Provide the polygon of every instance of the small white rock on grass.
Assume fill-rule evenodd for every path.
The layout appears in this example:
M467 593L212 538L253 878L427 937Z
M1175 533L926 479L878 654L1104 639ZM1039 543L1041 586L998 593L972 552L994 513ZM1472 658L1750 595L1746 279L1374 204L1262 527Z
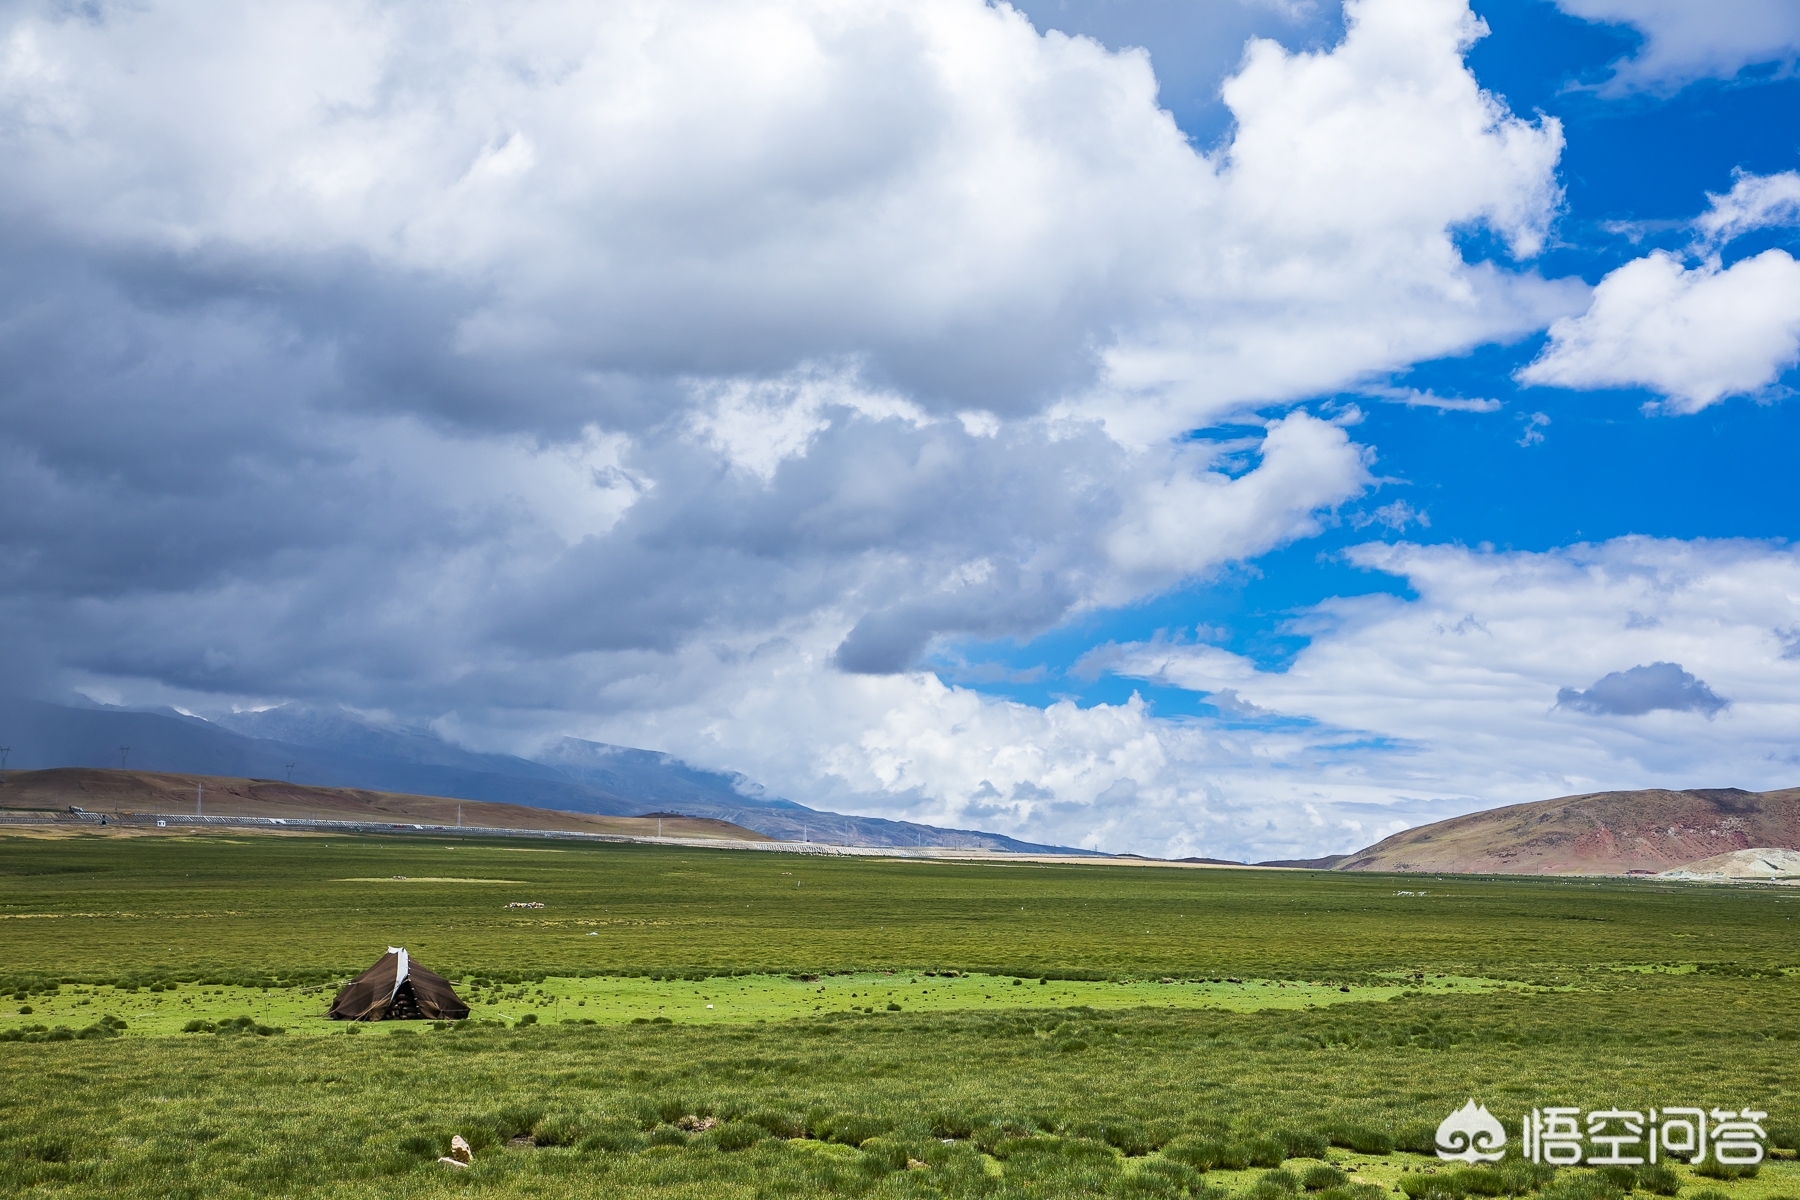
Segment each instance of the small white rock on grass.
M439 1163L458 1169L463 1169L469 1166L472 1160L472 1149L465 1139L460 1135L453 1135L450 1148L450 1155L438 1159Z

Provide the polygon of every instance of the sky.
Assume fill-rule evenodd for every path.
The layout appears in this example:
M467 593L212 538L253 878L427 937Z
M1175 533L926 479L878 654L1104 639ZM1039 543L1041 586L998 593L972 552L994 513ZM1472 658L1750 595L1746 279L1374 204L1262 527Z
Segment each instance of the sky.
M1791 462L1800 431L1800 7L1777 0L1037 0L669 0L214 4L0 2L0 674L15 693L215 713L294 702L428 727L466 747L530 755L566 735L666 751L810 805L1115 851L1260 860L1352 851L1402 827L1500 805L1612 788L1800 785L1800 573Z

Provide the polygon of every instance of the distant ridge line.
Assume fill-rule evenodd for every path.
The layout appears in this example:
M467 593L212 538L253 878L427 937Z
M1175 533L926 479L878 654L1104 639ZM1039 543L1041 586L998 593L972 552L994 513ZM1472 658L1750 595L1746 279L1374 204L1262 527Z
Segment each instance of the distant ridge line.
M1257 863L1256 866L1319 870L1332 870L1352 856L1348 854L1340 854L1306 859L1272 860Z

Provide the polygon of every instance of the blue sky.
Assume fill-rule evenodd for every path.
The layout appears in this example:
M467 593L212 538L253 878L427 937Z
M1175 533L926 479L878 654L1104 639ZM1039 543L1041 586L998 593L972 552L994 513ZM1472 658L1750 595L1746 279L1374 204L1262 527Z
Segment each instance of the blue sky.
M43 1L0 11L0 343L1 673L11 691L212 713L293 704L430 729L469 748L532 754L568 735L662 750L809 804L1114 850L1266 859L1353 850L1403 826L1492 806L1617 787L1788 786L1800 780L1800 577L1789 476L1800 344L1800 18L1787 0L1043 0L1015 8L972 0L539 0L270 6L224 19L194 0L72 7Z

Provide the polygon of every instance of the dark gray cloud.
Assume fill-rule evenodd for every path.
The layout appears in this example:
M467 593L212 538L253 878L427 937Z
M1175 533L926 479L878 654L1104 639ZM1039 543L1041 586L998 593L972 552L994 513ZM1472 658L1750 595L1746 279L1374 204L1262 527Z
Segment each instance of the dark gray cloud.
M1656 662L1608 674L1584 691L1565 687L1558 691L1557 706L1598 715L1642 715L1656 710L1701 712L1710 717L1729 705L1730 701L1719 696L1705 683L1675 663Z
M834 653L834 661L842 670L862 674L889 674L913 667L933 639L946 633L986 638L1005 636L1021 629L1046 629L1060 620L1080 597L1067 581L1051 575L1028 579L1016 563L1000 563L976 584L958 587L952 594L924 597L869 613L860 619Z

